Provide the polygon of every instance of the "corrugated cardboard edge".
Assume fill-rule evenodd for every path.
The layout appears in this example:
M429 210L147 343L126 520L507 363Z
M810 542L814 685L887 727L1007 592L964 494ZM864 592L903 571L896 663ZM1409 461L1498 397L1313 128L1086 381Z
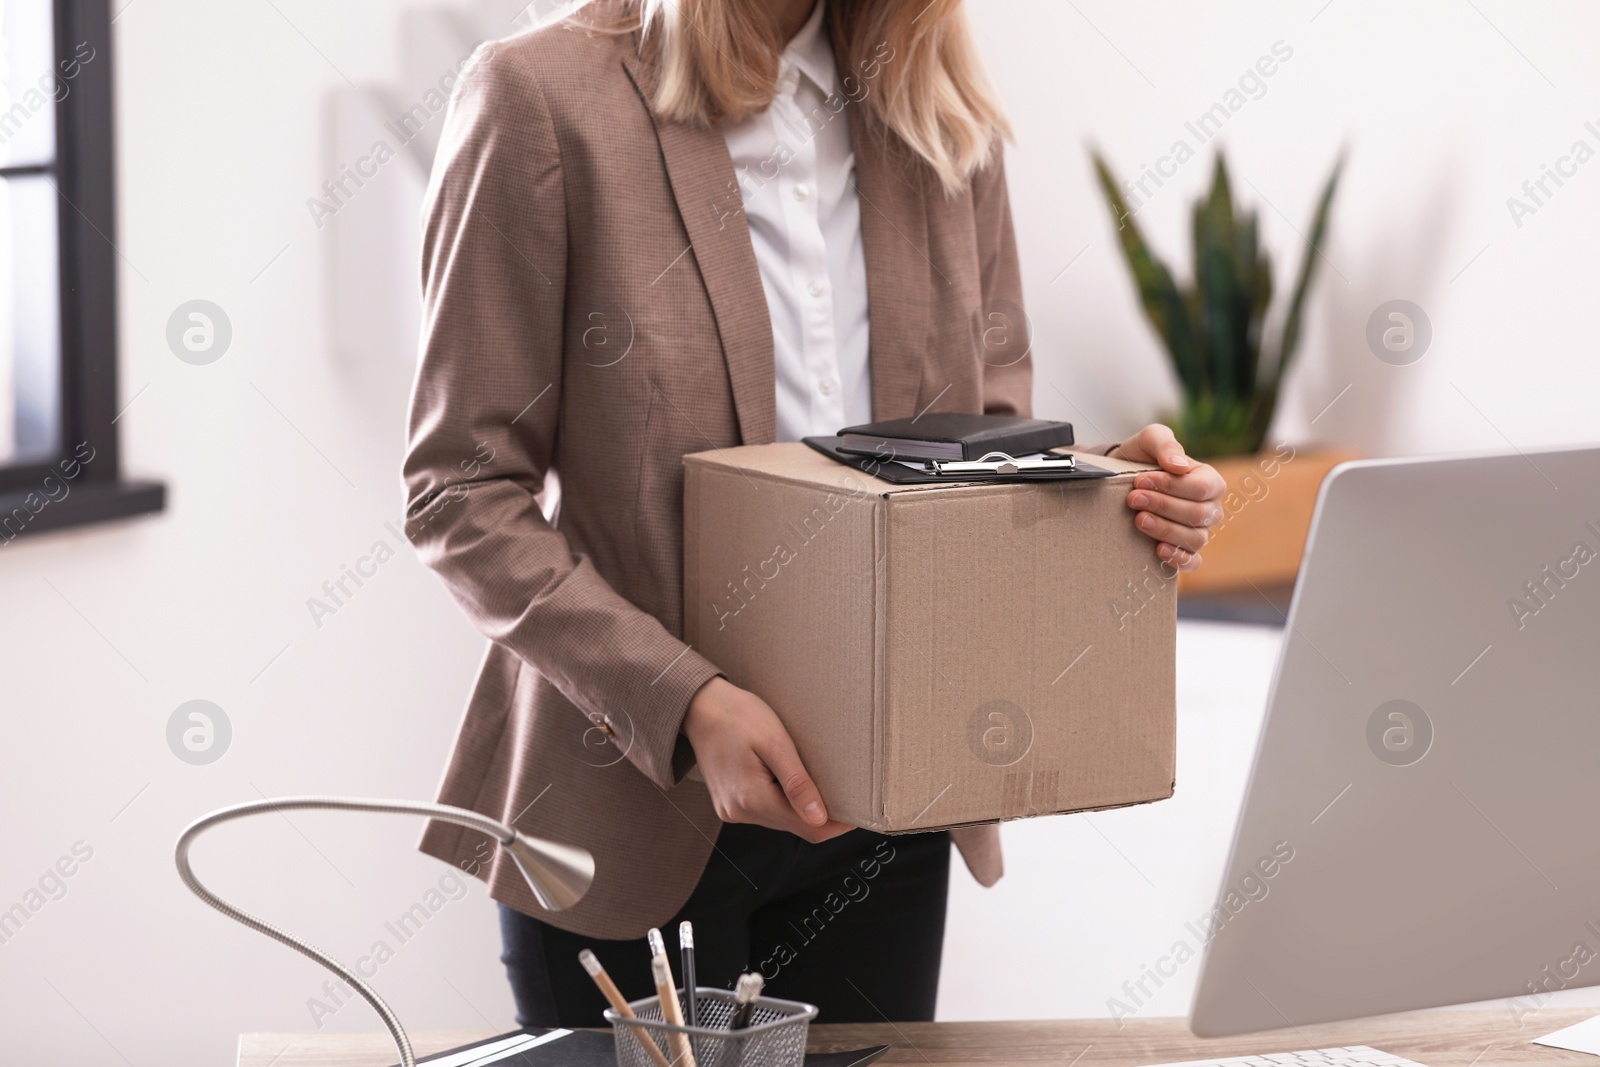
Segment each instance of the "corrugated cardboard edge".
M1175 794L1175 780L1165 795L1143 799L1084 808L1070 808L1052 812L1032 813L1008 817L998 820L980 820L971 822L948 824L938 828L946 830L1011 822L1073 814L1081 814L1143 806L1171 799ZM910 828L906 829L877 829L873 831L889 836L899 836L931 832L926 828Z
M871 807L875 823L880 827L885 821L885 787L882 767L887 743L888 641L887 582L885 568L887 556L887 510L884 495L880 493L873 503L873 578L874 582L873 655L873 743Z

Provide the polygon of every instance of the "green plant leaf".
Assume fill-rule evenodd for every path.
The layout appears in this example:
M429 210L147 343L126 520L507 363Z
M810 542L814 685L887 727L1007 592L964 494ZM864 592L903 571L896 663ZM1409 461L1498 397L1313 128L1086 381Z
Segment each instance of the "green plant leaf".
M1253 402L1250 398L1220 397L1212 394L1186 398L1181 410L1169 418L1175 434L1187 453L1200 459L1254 452L1261 442L1252 427Z
M1138 287L1144 311L1165 344L1183 390L1182 407L1168 419L1187 452L1199 458L1254 452L1261 446L1275 410L1282 380L1299 347L1305 298L1314 279L1343 162L1341 155L1319 200L1303 262L1293 290L1277 350L1270 362L1265 357L1265 320L1276 289L1272 258L1261 246L1258 214L1254 210L1236 213L1227 165L1220 152L1216 158L1209 195L1194 205L1191 217L1194 253L1194 284L1180 288L1169 269L1151 252L1112 173L1098 152L1091 151L1098 178L1118 226L1118 239Z
M1164 343L1185 393L1197 393L1203 388L1205 368L1199 350L1193 321L1170 271L1152 252L1138 228L1110 169L1096 150L1091 153L1099 181L1118 228L1119 243L1137 285L1145 313Z
M1235 258L1240 290L1240 315L1243 325L1241 343L1248 357L1241 363L1236 391L1240 396L1254 395L1259 370L1265 318L1272 299L1272 273L1270 257L1259 248L1259 231L1258 214L1254 211L1240 213L1236 220Z
M1269 390L1274 399L1297 352L1301 334L1304 301L1316 272L1333 200L1344 163L1342 153L1332 171L1318 203L1300 273L1293 293L1284 325L1277 358L1270 379Z
M1194 206L1192 219L1197 319L1200 326L1202 353L1208 365L1207 385L1221 397L1240 395L1245 363L1255 356L1242 345L1249 325L1248 291L1242 288L1237 253L1237 235L1230 183L1224 158L1219 153L1214 166L1212 187L1207 198Z

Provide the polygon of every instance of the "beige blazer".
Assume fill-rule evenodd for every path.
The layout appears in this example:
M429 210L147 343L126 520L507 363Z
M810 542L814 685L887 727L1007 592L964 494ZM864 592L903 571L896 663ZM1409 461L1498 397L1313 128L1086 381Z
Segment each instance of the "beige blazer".
M477 832L433 822L424 832L421 849L488 881L493 898L575 933L629 939L670 918L695 887L721 827L680 727L691 697L719 669L681 641L682 455L775 439L774 353L767 304L722 133L655 117L646 99L656 71L633 35L607 35L556 25L483 47L455 94L424 208L424 318L404 469L408 537L490 642L439 790L439 799L593 851L598 873L588 897L567 912L543 913L508 862ZM960 195L947 199L929 168L853 104L843 109L854 141L870 308L870 368L875 419L906 417L928 410L1028 414L1031 361L980 358L976 333L1020 308L1022 294L1002 162L997 157ZM971 871L986 886L1002 874L997 826L952 833ZM853 71L857 95L871 79Z

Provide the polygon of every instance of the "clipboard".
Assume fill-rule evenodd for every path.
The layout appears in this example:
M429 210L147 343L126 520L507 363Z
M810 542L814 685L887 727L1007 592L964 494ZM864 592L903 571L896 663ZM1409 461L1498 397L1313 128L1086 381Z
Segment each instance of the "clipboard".
M840 463L865 472L893 484L954 484L978 482L1057 481L1113 477L1116 472L1084 462L1080 458L1070 464L1062 462L1060 466L1020 463L1016 472L1007 472L1001 469L942 474L929 470L925 461L912 459L897 460L887 456L865 456L844 451L839 446L842 438L836 436L814 436L802 438L803 443Z

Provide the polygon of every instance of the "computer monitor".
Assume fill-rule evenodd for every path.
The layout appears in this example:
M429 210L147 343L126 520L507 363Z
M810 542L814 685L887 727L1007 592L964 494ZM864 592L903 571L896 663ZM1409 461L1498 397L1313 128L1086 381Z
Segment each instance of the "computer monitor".
M1556 990L1600 983L1600 447L1447 458L1358 462L1338 467L1323 484L1291 608L1252 772L1213 920L1191 1015L1196 1035L1214 1036L1498 998L1516 1012L1531 1013Z

